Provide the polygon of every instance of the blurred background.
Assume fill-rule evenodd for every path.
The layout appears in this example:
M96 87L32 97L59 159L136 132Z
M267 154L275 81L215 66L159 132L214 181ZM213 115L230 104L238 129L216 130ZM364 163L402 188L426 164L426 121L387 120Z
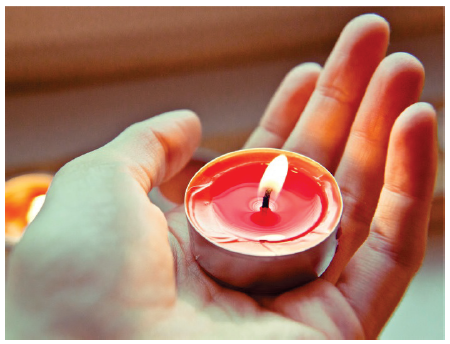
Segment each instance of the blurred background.
M6 115L6 145L5 170L6 178L29 172L56 172L64 163L109 141L129 125L166 111L182 108L193 109L203 122L203 148L217 154L239 149L258 122L271 96L286 73L299 63L311 61L323 64L344 25L355 16L365 13L377 13L389 20L392 35L388 53L406 51L418 57L425 66L426 80L422 100L429 102L437 109L439 116L439 168L429 232L428 251L423 265L396 312L381 335L380 339L444 339L444 7L120 7L5 7Z

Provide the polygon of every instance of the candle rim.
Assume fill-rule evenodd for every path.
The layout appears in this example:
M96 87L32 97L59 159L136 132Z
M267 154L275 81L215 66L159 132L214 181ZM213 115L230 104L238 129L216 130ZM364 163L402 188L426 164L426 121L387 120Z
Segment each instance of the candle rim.
M341 191L335 178L329 170L318 162L300 153L290 151L276 148L251 148L247 149L242 149L226 153L213 159L200 168L194 175L189 182L185 192L184 205L185 213L189 223L200 236L217 247L231 253L246 256L251 256L263 258L271 258L275 256L285 257L290 255L294 255L304 251L309 250L319 245L330 237L339 227L343 212L343 203ZM286 154L288 158L293 155L297 155L301 158L306 160L322 170L332 178L334 188L336 187L339 198L339 212L331 231L315 242L311 245L291 252L280 254L262 254L244 252L225 247L214 241L197 229L194 222L191 219L188 207L188 192L191 188L191 184L196 178L200 174L210 166L219 160L227 159L233 156L246 153L247 152L271 152L279 154ZM280 242L275 242L268 241L264 244L277 244Z

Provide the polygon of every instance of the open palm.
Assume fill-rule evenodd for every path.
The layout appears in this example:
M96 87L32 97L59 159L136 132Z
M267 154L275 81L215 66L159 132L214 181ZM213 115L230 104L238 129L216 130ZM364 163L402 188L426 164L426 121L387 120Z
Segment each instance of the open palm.
M328 270L317 280L279 295L270 296L250 295L220 286L202 272L191 253L185 215L181 207L164 214L146 198L149 190L175 174L190 158L200 139L200 124L197 117L188 110L161 115L132 126L104 147L72 161L57 173L48 193L45 205L11 255L6 290L6 319L7 337L16 338L167 338L174 339L215 338L280 339L327 338L376 338L395 308L422 261L425 249L427 226L436 169L436 134L435 113L430 105L418 102L425 75L420 62L410 55L401 52L385 57L389 36L389 25L379 16L365 15L352 20L344 30L323 69L315 64L302 64L289 73L272 99L258 127L244 147L272 147L295 151L315 159L335 175L342 191L344 206L338 250Z

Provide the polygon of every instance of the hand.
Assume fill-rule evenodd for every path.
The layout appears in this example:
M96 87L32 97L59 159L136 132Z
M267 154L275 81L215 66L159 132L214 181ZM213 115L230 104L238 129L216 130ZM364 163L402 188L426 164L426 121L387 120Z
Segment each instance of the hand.
M425 249L437 158L435 112L429 104L417 103L425 75L421 63L409 54L399 53L384 58L389 38L388 23L373 14L355 18L347 25L323 69L314 64L302 64L289 73L274 96L258 127L244 147L275 147L299 152L320 162L336 176L344 198L344 210L338 251L328 270L316 281L277 296L264 297L248 295L219 286L202 272L191 255L184 211L178 208L165 215L146 197L151 188L170 178L189 160L200 140L200 124L196 116L187 110L168 113L131 126L110 143L67 164L56 174L42 209L10 256L6 289L6 335L10 338L168 338L172 339L215 338L281 339L344 338L376 338L392 313L421 263Z

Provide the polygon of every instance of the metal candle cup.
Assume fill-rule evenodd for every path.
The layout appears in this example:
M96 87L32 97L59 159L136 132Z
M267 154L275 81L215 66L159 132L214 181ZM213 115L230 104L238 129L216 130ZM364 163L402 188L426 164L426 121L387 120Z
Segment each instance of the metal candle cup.
M258 293L279 293L314 280L324 272L333 258L337 245L337 234L343 206L339 188L333 176L320 164L300 154L277 149L257 148L228 153L211 161L198 171L188 185L185 196L185 209L188 221L192 252L198 263L206 273L218 282L229 287L247 292ZM288 158L288 171L285 183L276 200L270 200L269 219L261 208L263 198L258 196L257 192L260 180L269 163L282 153Z

